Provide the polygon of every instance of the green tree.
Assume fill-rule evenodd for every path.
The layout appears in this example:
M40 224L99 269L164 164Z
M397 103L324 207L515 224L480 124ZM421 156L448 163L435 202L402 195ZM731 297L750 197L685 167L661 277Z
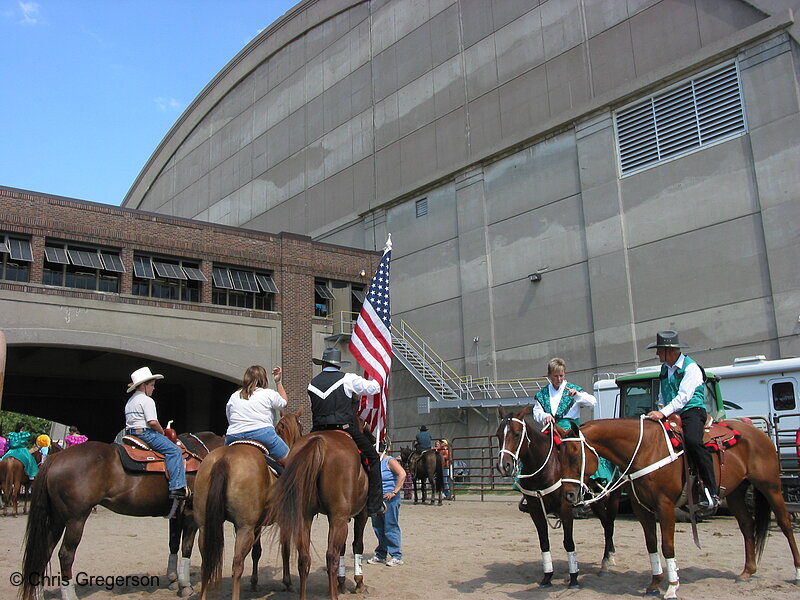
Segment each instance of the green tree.
M14 431L18 422L26 425L32 436L30 440L34 441L38 435L50 433L51 421L41 418L9 411L0 411L0 432L5 436L9 431Z

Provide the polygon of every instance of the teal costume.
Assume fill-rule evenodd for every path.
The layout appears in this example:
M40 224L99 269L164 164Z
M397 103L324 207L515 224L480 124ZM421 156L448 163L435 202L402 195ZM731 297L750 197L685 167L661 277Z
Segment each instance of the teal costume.
M556 424L565 430L569 431L572 425L580 426L580 420L576 418L568 418L565 416L573 406L575 399L565 392L569 389L573 389L577 392L584 392L581 387L571 383L566 382L559 404L554 415L551 409L551 401L549 391L551 386L546 386L538 391L534 399L546 413L553 414ZM600 457L597 472L590 478L603 482L607 482L611 481L614 470L613 464L605 458Z
M33 457L28 450L28 444L31 434L27 431L13 432L8 433L8 440L9 448L0 460L4 460L10 457L17 459L23 464L26 475L32 480L38 473L38 466Z

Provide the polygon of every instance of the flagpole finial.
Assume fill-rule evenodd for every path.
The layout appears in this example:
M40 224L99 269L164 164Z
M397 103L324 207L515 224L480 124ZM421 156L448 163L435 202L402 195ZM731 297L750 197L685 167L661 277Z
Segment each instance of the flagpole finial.
M389 233L388 236L384 249L384 252L389 251L392 249L391 233Z

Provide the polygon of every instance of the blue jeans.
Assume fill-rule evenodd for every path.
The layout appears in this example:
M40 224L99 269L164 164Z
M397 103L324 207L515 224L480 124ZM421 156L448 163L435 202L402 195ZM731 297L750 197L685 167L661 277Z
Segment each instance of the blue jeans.
M268 448L271 457L279 460L285 457L288 453L289 449L287 444L276 433L274 427L269 426L258 429L240 433L228 434L225 437L224 443L227 447L233 441L249 439L260 442Z
M400 549L401 543L401 533L399 525L399 511L402 499L400 495L396 494L391 500L386 501L387 509L383 515L376 517L372 517L372 525L376 536L378 540L378 544L375 550L375 556L382 559L387 559L387 554L395 558L402 559L402 553Z
M138 437L145 441L152 449L164 455L169 478L169 490L180 489L186 487L186 480L185 467L180 448L165 436L151 429L145 429Z

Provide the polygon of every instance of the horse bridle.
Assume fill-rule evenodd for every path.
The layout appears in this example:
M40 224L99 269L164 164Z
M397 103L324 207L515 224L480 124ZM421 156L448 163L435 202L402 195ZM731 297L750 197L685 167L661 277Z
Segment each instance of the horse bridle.
M520 461L519 457L522 451L523 445L526 441L530 446L530 439L527 432L527 425L524 420L513 417L506 417L506 423L503 429L503 439L506 439L511 421L521 425L523 433L516 451L513 452L505 448L505 441L500 451L500 458L505 454L511 455L513 462L513 468L516 473ZM552 427L548 427L550 434L550 445L548 453L540 467L531 473L517 475L517 479L524 479L532 477L540 473L548 464L552 455L555 444L555 439L554 432ZM542 497L554 491L560 487L563 480L559 479L553 485L541 490L528 490L519 485L519 490L526 495Z
M653 472L677 460L683 454L683 450L676 452L669 440L667 430L662 421L658 421L663 433L668 455L632 473L629 472L641 448L644 435L644 421L647 415L640 415L639 435L636 446L628 464L625 469L615 481L611 481L596 494L584 483L585 475L586 453L587 448L600 458L598 453L585 438L583 432L578 428L578 438L564 438L561 442L577 442L581 444L581 463L580 480L568 478L562 478L562 482L574 483L578 485L581 491L580 500L575 504L586 505L599 501L617 489L630 482L632 491L640 505L645 506L639 499L633 484L634 480ZM592 496L589 500L583 500L587 493Z

